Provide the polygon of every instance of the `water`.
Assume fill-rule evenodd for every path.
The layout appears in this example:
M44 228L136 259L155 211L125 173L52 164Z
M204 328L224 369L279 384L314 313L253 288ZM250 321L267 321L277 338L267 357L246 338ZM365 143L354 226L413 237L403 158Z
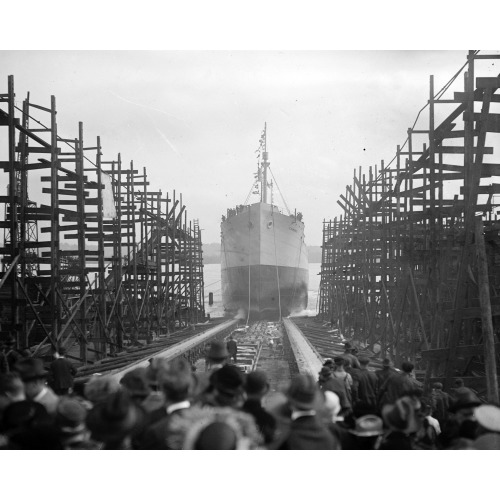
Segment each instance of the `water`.
M205 311L212 317L221 317L224 315L221 292L221 268L220 264L204 264L205 296ZM309 270L308 305L308 309L303 311L299 314L313 316L317 314L317 305L319 293L321 263L309 263ZM212 292L214 297L213 305L209 306L208 301L210 292Z

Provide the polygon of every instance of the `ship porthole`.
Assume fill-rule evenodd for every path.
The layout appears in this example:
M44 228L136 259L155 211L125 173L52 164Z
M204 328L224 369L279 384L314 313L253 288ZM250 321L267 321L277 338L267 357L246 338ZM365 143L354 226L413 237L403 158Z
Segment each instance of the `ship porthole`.
M267 228L270 229L272 227L273 223L274 222L270 221L267 223Z

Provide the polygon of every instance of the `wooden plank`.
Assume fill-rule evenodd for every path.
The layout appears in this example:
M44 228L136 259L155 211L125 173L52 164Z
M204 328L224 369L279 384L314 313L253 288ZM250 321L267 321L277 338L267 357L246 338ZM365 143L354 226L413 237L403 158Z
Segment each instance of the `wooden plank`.
M465 152L465 148L462 146L443 146L439 149L444 153L442 154L459 154L463 155ZM492 154L495 152L494 151L493 147L483 147L482 149L482 153L485 154ZM475 147L471 149L473 149L473 153L476 154L478 153L478 148Z
M454 92L454 100L457 102L467 102L473 100L478 102L482 102L482 94L477 92ZM492 95L491 102L500 102L500 95Z
M486 124L487 128L487 132L500 133L500 114L497 114L491 113L489 115L488 113ZM474 113L473 117L475 121L479 121L481 118L481 113Z
M500 87L500 77L479 77L477 78L476 79L476 87L479 89L487 89L485 88L495 89Z
M491 195L500 194L500 184L490 184L492 185L480 186L478 187L477 192L479 194L486 194ZM464 196L464 186L460 186L460 194Z
M478 345L462 345L456 347L456 356L460 358L469 358L473 356L482 356L484 353L484 347L483 343ZM449 352L449 348L437 348L439 349L422 350L421 352L422 358L427 360L431 359L437 361L445 360ZM495 343L495 351L497 354L500 353L500 343Z

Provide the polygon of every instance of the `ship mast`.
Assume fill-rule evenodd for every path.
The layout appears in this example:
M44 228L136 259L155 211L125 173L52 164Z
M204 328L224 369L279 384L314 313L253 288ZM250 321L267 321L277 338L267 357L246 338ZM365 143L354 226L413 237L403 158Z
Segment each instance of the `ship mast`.
M270 164L268 160L267 143L267 124L265 121L264 131L262 136L263 140L263 149L261 167L262 165L262 170L261 193L261 202L267 203L267 190L268 186L267 179L267 170Z

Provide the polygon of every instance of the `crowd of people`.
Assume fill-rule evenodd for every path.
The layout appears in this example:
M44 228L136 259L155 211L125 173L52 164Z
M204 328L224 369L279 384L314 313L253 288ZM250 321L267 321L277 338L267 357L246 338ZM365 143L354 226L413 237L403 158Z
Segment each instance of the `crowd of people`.
M228 343L213 341L206 353L209 368L205 371L197 370L183 356L169 361L153 357L146 368L137 368L128 372L118 381L111 376L97 374L82 383L73 383L76 371L61 348L47 369L41 359L20 356L0 374L0 449L144 449L203 449L208 450L251 449L326 450L500 449L500 407L483 401L458 378L448 394L438 382L427 394L414 375L414 366L406 361L396 370L386 358L380 370L371 370L369 357L361 356L347 343L343 355L325 361L317 377L307 374L296 375L282 393L266 398L270 388L268 376L262 369L244 374L234 363L236 354L233 339Z

